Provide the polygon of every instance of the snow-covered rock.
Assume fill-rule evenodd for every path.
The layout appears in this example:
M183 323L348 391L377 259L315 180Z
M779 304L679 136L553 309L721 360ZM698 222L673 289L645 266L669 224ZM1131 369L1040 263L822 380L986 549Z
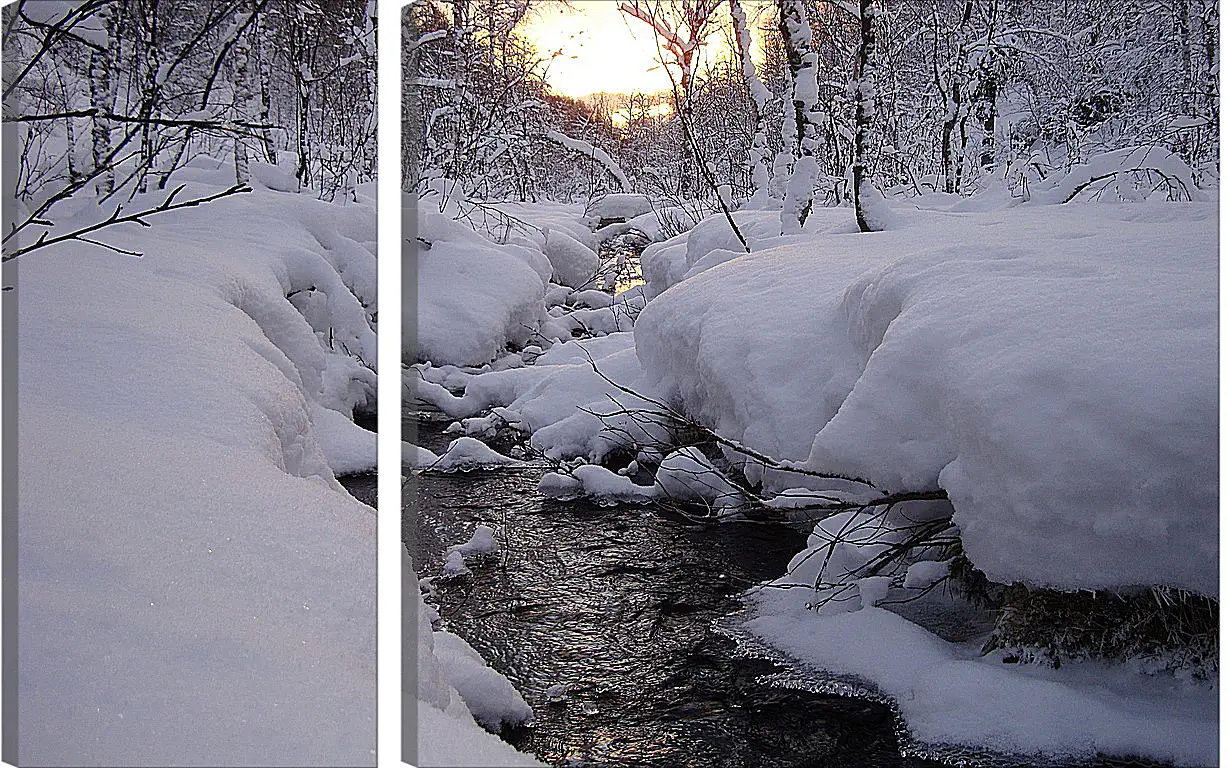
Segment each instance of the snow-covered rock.
M736 511L744 501L744 493L724 476L702 452L692 446L669 453L661 463L656 474L656 486L664 497L676 501L701 503L721 513Z
M478 524L470 538L462 544L449 547L448 552L459 552L465 559L495 554L499 551L498 542L495 537L495 529L485 524Z
M563 231L549 229L546 233L545 253L553 269L553 282L578 290L592 287L599 265L599 257L593 250Z
M427 468L438 471L446 471L469 470L502 466L513 466L521 464L518 460L505 456L490 448L480 441L471 437L461 437L452 441L446 451Z
M595 228L604 220L621 219L625 221L649 213L653 210L653 204L647 196L641 194L618 193L605 195L594 201L589 207L585 221L591 228Z
M628 477L613 472L597 464L586 464L574 468L569 475L548 472L539 483L539 489L543 494L554 498L567 499L583 495L592 498L601 504L636 503L648 503L661 497L661 490L656 486L635 485Z

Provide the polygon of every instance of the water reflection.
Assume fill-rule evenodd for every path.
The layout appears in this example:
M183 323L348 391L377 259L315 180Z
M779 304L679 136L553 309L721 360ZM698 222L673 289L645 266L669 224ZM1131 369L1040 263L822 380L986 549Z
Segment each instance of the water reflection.
M746 522L700 528L679 517L640 508L606 508L586 503L549 501L536 494L536 476L523 473L478 472L420 478L417 529L409 544L420 575L438 574L446 546L465 540L479 521L501 530L500 557L476 566L468 579L435 582L433 599L440 609L443 627L464 637L516 685L536 712L533 725L503 735L516 745L554 764L694 768L720 766L921 766L938 764L900 756L891 709L881 704L776 687L764 678L780 668L766 660L736 656L734 643L713 628L713 621L738 607L733 596L750 585L781 573L790 556L804 545L803 535L787 528ZM419 437L434 450L439 427L424 426Z

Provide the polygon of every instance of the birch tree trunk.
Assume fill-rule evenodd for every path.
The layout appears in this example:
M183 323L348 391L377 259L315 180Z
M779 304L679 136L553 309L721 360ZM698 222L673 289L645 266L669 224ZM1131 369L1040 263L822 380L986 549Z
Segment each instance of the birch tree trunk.
M816 183L819 175L817 152L819 147L819 126L815 118L818 96L818 59L805 3L801 0L780 0L780 29L785 44L791 75L792 97L783 110L783 153L790 149L795 161L785 189L781 220L783 233L800 233L812 208Z
M116 84L112 68L117 44L115 40L115 15L112 6L102 6L96 14L106 34L105 50L91 50L88 72L90 87L91 107L96 111L92 121L92 158L94 171L108 165L108 158L111 152L111 121L101 115L114 112ZM94 186L95 195L101 199L114 191L114 169L107 167L97 174Z
M145 121L141 128L140 154L141 158L137 179L137 191L142 194L148 191L148 178L154 168L158 149L155 143L156 133L150 119L155 116L158 106L158 93L161 83L161 52L158 42L158 28L159 0L150 0L141 23L144 33L142 42L144 51L144 74L139 115Z
M946 111L941 133L941 154L945 191L949 193L960 193L960 169L964 163L963 153L958 147L964 142L957 139L956 130L962 118L965 109L967 72L967 50L968 28L974 6L975 0L965 0L961 20L957 32L957 50L951 65L946 94L947 98Z
M754 132L749 157L752 197L767 192L771 160L768 152L766 119L768 104L771 94L757 75L751 49L752 43L745 13L739 0L728 0L742 72L749 91L753 108Z
M874 59L876 42L873 0L859 0L860 32L855 75L855 115L854 158L852 168L852 178L855 214L860 231L865 232L873 231L875 227L866 214L865 205L867 195L876 193L871 189L866 167L869 148L870 123L873 116L873 82L872 63Z
M272 54L264 51L272 31L267 27L265 14L258 11L257 22L256 47L260 94L259 122L263 125L271 125L271 86ZM260 132L266 161L276 166L278 160L278 153L270 129L262 128Z
M251 79L251 47L245 37L241 36L234 44L234 93L233 108L238 118L247 121L250 117L253 95L253 89ZM237 134L233 139L235 176L237 184L247 184L250 180L248 149L243 136Z

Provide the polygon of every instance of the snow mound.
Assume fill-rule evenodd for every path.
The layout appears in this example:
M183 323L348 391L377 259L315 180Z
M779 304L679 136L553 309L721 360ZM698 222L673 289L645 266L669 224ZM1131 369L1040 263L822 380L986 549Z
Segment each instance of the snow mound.
M496 452L477 439L470 437L461 437L452 441L446 451L426 469L448 472L505 466L519 466L522 462Z
M590 205L584 222L592 228L597 228L603 220L620 219L626 221L651 212L653 208L653 204L647 196L639 194L620 193L608 194L596 200Z
M434 212L420 213L418 243L410 252L416 260L413 269L405 269L403 324L405 355L412 360L429 360L434 364L477 365L491 361L511 344L523 346L538 330L545 317L543 301L547 279L534 267L531 249L518 245L498 245L461 223Z
M744 493L726 478L698 448L688 447L669 453L661 463L656 474L656 486L664 497L677 501L702 503L720 514L735 512L743 505Z
M732 259L747 256L746 252L724 215L716 215L704 219L689 230L664 241L651 244L641 254L641 269L646 282L645 293L651 299L685 278ZM780 244L780 214L779 210L742 210L733 212L732 217L753 252ZM852 232L857 230L847 210L819 208L807 218L806 232Z
M585 464L572 469L570 475L547 473L539 483L539 489L545 496L561 499L570 499L585 495L604 505L615 505L621 503L648 503L660 498L660 489L656 486L637 485L627 477L613 472L599 465Z
M541 250L545 250L547 232L552 230L565 232L580 243L593 250L597 249L598 241L591 229L584 222L584 206L577 204L562 204L551 202L530 203L501 201L490 206L509 218L512 223L508 237L509 242L531 243Z
M506 406L503 419L516 421L519 429L532 433L531 446L553 460L585 455L592 462L600 462L613 448L635 442L654 444L667 442L666 429L624 411L644 410L648 404L635 396L622 392L612 383L652 395L634 351L632 333L616 333L604 337L555 345L530 366L490 372L470 377L463 397L457 397L443 387L427 381L416 382L415 395L454 418L464 419L494 406Z
M564 232L555 230L547 230L546 235L545 253L552 267L554 282L578 290L591 287L599 268L599 258L596 252Z
M1212 204L1147 204L1028 208L982 213L901 215L901 224L886 233L813 235L722 264L678 284L647 304L635 328L636 352L653 387L719 432L782 459L805 459L811 469L866 477L885 490L947 490L968 556L991 578L1070 590L1162 583L1215 596L1217 589L1216 209ZM765 476L768 490L799 485L797 478Z
M465 559L495 554L499 552L499 546L495 536L495 529L485 524L478 524L469 540L462 544L449 547L448 552L459 552Z

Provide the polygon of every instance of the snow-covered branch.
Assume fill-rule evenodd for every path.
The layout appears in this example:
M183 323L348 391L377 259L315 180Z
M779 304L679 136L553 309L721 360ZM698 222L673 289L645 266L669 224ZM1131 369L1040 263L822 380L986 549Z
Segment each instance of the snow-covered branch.
M620 184L624 192L631 192L633 187L623 171L608 153L586 141L572 138L556 130L549 130L545 133L545 137L569 149L589 157L603 166Z

